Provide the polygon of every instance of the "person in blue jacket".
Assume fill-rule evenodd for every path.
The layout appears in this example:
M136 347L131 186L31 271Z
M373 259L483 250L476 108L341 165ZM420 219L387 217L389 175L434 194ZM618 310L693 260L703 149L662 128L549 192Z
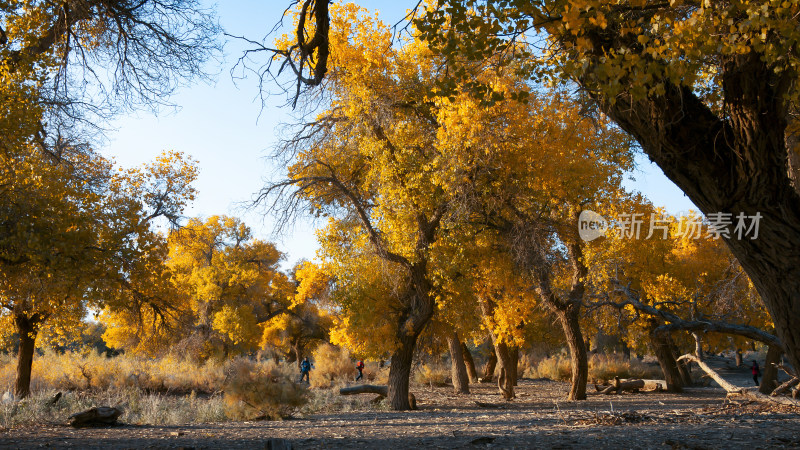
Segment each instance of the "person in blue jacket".
M307 357L301 362L300 367L301 374L300 381L302 382L305 377L306 382L310 382L309 378L309 374L312 367L312 366Z

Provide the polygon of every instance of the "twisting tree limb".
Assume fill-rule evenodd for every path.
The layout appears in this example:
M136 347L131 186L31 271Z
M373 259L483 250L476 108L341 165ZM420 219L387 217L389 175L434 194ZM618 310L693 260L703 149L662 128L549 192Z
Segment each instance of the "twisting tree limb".
M694 362L726 391L729 396L739 396L750 400L767 403L773 403L791 406L800 407L800 402L792 399L764 395L757 391L736 386L722 378L718 373L703 361L691 354L687 354L678 358L678 361L687 361Z
M638 295L627 286L615 281L617 288L615 292L623 295L623 301L619 303L605 303L619 308L630 305L641 312L658 317L669 323L658 327L655 331L661 333L683 330L693 332L712 332L737 335L749 338L766 344L784 348L782 342L775 336L755 327L714 320L685 320L674 314L643 303L639 299Z

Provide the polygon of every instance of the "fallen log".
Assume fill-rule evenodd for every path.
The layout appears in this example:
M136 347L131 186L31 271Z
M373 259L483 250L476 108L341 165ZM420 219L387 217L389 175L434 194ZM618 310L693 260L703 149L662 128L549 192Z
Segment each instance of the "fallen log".
M378 394L380 396L384 397L388 396L388 386L382 385L357 385L340 389L340 395L354 395L366 393ZM416 401L414 394L409 392L408 397L411 408L413 410L417 410ZM374 401L380 399L379 397L373 400Z
M661 392L666 384L664 380L636 379L619 380L619 386L617 386L618 377L615 377L615 381L614 384L606 384L599 386L595 383L595 388L598 393L603 394L619 393L621 391L630 391L635 392L640 390Z
M770 395L773 396L777 396L784 393L788 392L792 388L800 383L800 379L794 378L782 384L772 391Z
M371 393L386 396L388 395L388 386L382 385L369 385L366 384L362 385L358 385L349 387L345 387L340 389L340 395L353 395L365 393Z
M645 387L645 383L644 380L629 380L621 381L619 377L615 377L613 384L604 389L599 393L609 395L613 393L618 394L623 391L637 392Z
M76 428L86 427L114 425L119 417L122 413L121 409L110 407L95 407L69 416L70 421L70 425Z
M729 397L741 397L749 400L766 403L773 403L791 406L800 407L800 402L792 399L781 397L774 397L765 395L759 392L755 389L748 389L734 385L723 378L713 369L704 362L695 356L687 353L676 360L680 361L682 360L696 363L702 370L726 391Z

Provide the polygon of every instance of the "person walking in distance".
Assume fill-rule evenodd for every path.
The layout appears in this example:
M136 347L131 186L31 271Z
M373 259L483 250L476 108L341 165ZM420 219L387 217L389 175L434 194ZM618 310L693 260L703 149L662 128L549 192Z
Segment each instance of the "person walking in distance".
M358 376L356 377L355 381L360 381L363 377L364 362L361 360L359 360L356 365L356 368L358 372Z
M759 384L758 378L760 375L760 369L758 363L754 359L751 369L755 385L758 386Z
M310 383L309 374L312 366L307 357L301 362L301 363L300 367L301 373L300 381L302 382L305 377L306 382Z

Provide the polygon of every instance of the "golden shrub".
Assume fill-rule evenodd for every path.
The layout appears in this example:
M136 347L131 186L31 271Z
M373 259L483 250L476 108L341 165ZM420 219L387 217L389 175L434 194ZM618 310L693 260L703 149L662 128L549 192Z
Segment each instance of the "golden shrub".
M271 361L263 363L259 363L243 358L237 358L226 364L225 372L227 381L224 390L224 398L228 417L235 420L261 418L278 420L289 416L293 410L305 404L307 400L307 390L305 386L296 382L290 368L286 366L282 367Z
M414 376L413 378L416 383L438 386L442 386L446 384L450 377L450 368L443 365L423 364L414 372Z
M357 373L354 360L351 357L348 350L337 347L327 343L323 343L316 348L312 354L312 357L314 366L309 378L312 387L330 387L335 381L353 380Z

